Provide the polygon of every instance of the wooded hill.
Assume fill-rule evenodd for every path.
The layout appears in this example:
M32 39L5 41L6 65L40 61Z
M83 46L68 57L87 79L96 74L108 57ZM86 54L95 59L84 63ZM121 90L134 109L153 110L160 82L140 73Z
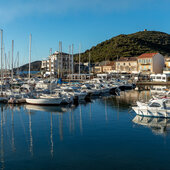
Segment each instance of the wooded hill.
M155 31L142 31L135 33L126 35L122 34L105 41L95 46L93 46L90 50L86 50L85 52L81 54L81 62L88 62L89 58L89 51L90 53L92 62L100 62L104 60L111 60L111 61L121 57L133 57L141 55L142 53L151 52L158 52L165 56L170 56L170 35L166 33ZM75 57L75 61L78 61L78 54L76 54Z
M30 67L31 71L40 71L41 69L41 61L35 61L31 63L31 69ZM19 67L19 70L22 71L28 71L29 69L29 62L28 64L24 64L24 65ZM14 68L14 71L18 70L16 69L18 68Z

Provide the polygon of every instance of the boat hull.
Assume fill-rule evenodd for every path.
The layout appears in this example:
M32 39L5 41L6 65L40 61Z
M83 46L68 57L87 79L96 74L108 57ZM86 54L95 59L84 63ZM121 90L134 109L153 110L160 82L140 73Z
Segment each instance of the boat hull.
M45 99L47 98L40 98L38 99L26 99L26 103L36 105L60 105L62 101L62 97L61 99L49 98Z

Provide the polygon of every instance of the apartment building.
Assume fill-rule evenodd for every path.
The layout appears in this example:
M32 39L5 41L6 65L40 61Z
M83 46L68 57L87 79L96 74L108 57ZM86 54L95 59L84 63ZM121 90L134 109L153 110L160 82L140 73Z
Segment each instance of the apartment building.
M73 56L67 53L61 53L57 51L55 52L49 56L47 60L43 60L42 63L41 67L42 73L43 74L48 75L53 74L51 75L56 75L56 76L64 78L67 77L67 74L73 73Z
M115 66L116 72L121 73L137 73L138 71L138 67L137 58L135 57L121 57L120 59L115 62Z
M154 73L156 74L164 72L163 71L163 69L165 64L164 57L159 53L145 53L141 55L137 58L138 62L138 71L140 72L149 74Z

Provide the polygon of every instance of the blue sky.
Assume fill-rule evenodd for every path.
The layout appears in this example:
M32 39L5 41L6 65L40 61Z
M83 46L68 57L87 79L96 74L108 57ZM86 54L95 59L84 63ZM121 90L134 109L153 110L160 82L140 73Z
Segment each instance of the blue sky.
M14 56L16 56L18 50L20 53L21 63L27 63L29 54L29 34L32 33L32 61L44 59L44 58L48 57L49 49L52 48L53 52L58 49L59 40L63 42L63 51L68 53L69 45L74 44L74 52L78 52L80 42L83 51L107 39L109 39L120 34L127 34L132 33L146 29L151 30L155 30L170 33L170 21L169 23L170 14L169 10L170 4L170 0L0 0L0 28L4 30L4 34L5 52L11 51L12 40L14 40Z

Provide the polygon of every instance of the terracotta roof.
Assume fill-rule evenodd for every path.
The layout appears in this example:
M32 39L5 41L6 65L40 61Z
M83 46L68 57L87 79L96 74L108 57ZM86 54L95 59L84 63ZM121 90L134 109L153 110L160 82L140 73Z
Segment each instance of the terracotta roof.
M122 62L121 61L123 62L130 61L137 61L137 57L122 57L120 58L119 58L118 62Z
M157 54L159 53L145 53L137 57L140 58L151 58Z

